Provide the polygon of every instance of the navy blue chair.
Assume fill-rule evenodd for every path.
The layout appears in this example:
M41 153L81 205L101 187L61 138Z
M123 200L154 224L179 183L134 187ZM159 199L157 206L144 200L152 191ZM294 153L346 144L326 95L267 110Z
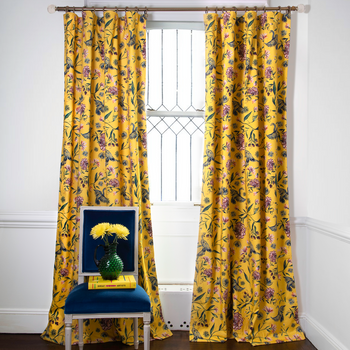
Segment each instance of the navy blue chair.
M135 276L136 282L138 281L138 207L80 207L80 240L78 285L71 291L65 302L65 349L70 350L72 338L72 319L78 319L79 343L79 349L83 349L83 319L115 318L134 318L134 347L138 350L138 318L143 318L144 330L144 349L150 350L150 332L151 308L149 296L142 287L137 284L136 289L106 289L88 290L88 283L83 281L85 277L99 275L94 259L94 251L96 246L103 243L102 239L94 240L90 234L92 227L103 222L114 224L121 224L127 227L130 232L127 240L119 239L117 253L123 261L124 267L122 274ZM100 258L103 254L103 249L99 248L97 252L101 254Z

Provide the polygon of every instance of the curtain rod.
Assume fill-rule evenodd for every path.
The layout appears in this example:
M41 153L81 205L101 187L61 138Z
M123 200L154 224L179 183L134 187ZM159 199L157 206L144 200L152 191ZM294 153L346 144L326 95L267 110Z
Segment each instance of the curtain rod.
M215 12L220 11L260 11L297 11L302 14L305 10L305 7L302 3L297 6L279 7L239 7L224 7L220 6L216 7L170 7L164 8L156 7L152 8L142 7L91 7L74 7L70 6L62 7L56 7L55 5L51 5L47 7L48 12L52 14L56 12L64 12L87 11L104 11L109 10L122 11L131 10L149 12L167 12L165 11L178 12L186 11L193 12L198 11L202 12L215 11Z

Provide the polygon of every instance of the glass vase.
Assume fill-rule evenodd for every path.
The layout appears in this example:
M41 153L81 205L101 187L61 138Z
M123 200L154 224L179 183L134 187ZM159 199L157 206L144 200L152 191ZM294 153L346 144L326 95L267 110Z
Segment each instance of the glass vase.
M124 265L122 261L118 255L116 251L117 247L117 243L112 243L108 245L99 245L95 248L94 259L95 262L103 279L106 280L113 280L117 279L123 270ZM97 260L96 255L97 249L101 246L104 248L105 254L100 260Z

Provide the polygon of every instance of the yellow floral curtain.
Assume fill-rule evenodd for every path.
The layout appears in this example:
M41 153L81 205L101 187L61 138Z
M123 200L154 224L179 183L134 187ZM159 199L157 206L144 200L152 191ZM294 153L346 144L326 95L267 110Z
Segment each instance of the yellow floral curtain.
M67 296L77 283L79 247L79 208L83 205L122 206L139 206L139 282L150 296L152 316L151 323L151 333L154 338L161 339L172 335L163 321L159 295L154 257L147 166L146 115L144 102L146 70L146 18L134 12L126 12L125 17L121 18L113 11L105 11L103 18L99 18L92 12L82 12L82 19L71 13L64 14L65 42L65 95L64 130L61 163L58 222L52 303L49 315L49 323L41 338L60 344L64 344L64 305ZM120 340L128 344L133 344L133 319L123 320L102 319L84 321L84 343L93 343ZM73 329L73 343L78 342L77 323ZM140 341L144 334L140 328Z
M305 339L298 319L298 309L291 253L287 174L286 111L287 72L290 42L290 16L276 12L267 12L258 16L256 12L247 12L240 18L233 12L226 12L220 17L216 14L204 15L206 34L206 121L202 197L195 279L191 313L190 340L198 342L221 342L231 338L257 345Z

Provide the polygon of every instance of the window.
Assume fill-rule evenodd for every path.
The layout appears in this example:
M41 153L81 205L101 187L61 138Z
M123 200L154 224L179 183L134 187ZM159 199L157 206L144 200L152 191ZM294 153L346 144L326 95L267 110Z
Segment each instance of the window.
M195 264L200 208L192 203L200 203L204 133L205 67L204 23L174 23L147 22L147 87L146 92L148 143L148 163L152 209L155 257L159 284L192 284Z
M146 93L149 170L151 202L168 201L191 202L200 202L200 196L203 149L204 119L204 77L205 51L204 31L196 29L185 28L183 24L172 24L172 28L163 28L161 23L147 29L147 89Z

